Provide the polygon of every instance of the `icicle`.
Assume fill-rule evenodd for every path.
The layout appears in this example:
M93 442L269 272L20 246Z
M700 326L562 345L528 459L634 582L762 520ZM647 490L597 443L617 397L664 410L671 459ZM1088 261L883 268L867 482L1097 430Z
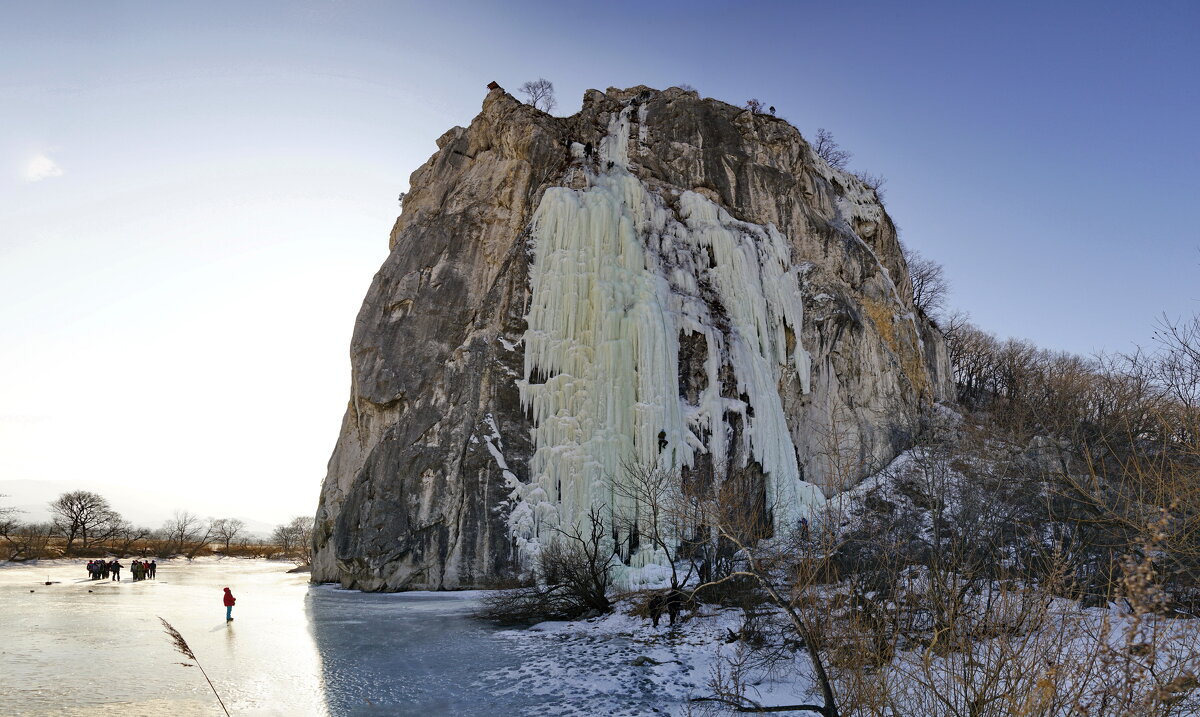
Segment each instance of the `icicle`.
M679 201L683 223L629 171L630 107L610 118L609 133L600 144L601 169L583 190L555 187L546 191L533 219L534 255L520 397L533 422L529 483L514 487L509 521L518 546L529 559L557 526L578 525L592 506L607 506L608 512L632 510L611 488L629 466L672 469L695 465L697 453L710 453L716 466L725 466L729 454L727 410L746 415L745 439L768 478L768 501L778 527L795 518L803 506L823 502L819 489L800 480L795 450L783 412L780 390L790 368L804 393L809 390L809 356L800 344L803 310L797 270L791 266L789 241L774 228L736 221L717 205L695 192L685 192ZM707 348L704 366L707 383L694 406L679 397L679 332L702 334ZM731 322L728 335L717 329L698 287L713 285ZM638 571L668 559L646 546L630 558L623 580L638 582ZM720 395L720 367L730 363L740 391L750 403ZM639 141L644 137L645 111L639 111ZM787 332L792 333L796 344L789 354Z

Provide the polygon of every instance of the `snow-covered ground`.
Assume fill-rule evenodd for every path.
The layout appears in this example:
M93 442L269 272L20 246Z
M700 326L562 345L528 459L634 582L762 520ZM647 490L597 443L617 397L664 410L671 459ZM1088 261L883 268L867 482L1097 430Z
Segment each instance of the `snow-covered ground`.
M732 656L735 646L725 642L729 630L737 632L742 623L742 610L708 607L670 627L665 614L656 629L647 619L628 615L629 604L620 604L614 614L582 621L543 623L527 630L512 630L501 633L524 656L519 666L490 670L480 680L501 695L525 692L545 698L544 704L531 715L621 715L688 714L691 698L709 695L708 683L721 656ZM766 704L791 704L802 701L810 682L765 681L751 688L751 696Z

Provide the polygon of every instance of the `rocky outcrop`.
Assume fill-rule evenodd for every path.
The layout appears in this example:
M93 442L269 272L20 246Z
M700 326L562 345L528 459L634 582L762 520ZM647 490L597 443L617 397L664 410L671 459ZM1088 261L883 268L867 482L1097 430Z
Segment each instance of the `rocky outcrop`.
M749 470L778 524L863 476L906 448L923 407L948 395L949 374L942 335L916 312L894 225L869 187L826 164L788 122L676 89L638 88L588 92L578 114L556 119L494 88L469 128L456 127L438 139L438 151L415 173L390 240L391 253L369 288L352 337L352 391L318 507L313 579L369 590L468 588L518 571L551 527L569 522L606 496L602 483L630 463L657 463L714 481Z

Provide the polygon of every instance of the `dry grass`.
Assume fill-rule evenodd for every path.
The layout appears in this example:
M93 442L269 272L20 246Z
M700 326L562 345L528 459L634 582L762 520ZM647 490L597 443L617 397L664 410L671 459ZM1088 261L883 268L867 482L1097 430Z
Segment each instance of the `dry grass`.
M227 717L229 713L221 697L189 645L179 631L163 618L159 618L175 650L188 659L192 660L199 669ZM178 663L184 666L191 666L187 663Z

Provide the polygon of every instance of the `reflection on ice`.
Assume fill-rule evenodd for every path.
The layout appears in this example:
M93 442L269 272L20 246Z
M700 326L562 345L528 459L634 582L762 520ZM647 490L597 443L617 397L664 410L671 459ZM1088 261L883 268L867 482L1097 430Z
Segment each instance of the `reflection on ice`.
M156 580L89 581L82 561L55 561L51 566L4 566L0 571L0 601L5 639L0 655L0 714L41 715L109 715L114 713L182 717L219 714L219 707L197 669L180 666L182 659L173 649L156 617L166 618L183 634L235 715L328 715L319 681L319 661L300 608L308 588L305 575L288 575L286 563L241 560L160 562ZM230 586L239 597L235 621L225 624L221 587Z
M88 581L82 560L30 566L0 564L0 715L90 717L113 714L181 717L218 716L221 711L198 670L183 666L156 617L164 617L183 634L235 717L418 715L650 714L678 700L628 666L633 648L616 639L573 645L529 633L497 630L472 618L479 593L370 594L307 584L307 574L288 574L286 563L234 559L160 562L157 581ZM221 589L229 585L238 599L233 622L225 623Z
M319 586L310 592L307 603L313 635L320 655L329 711L336 715L494 715L499 707L484 686L477 684L480 671L519 663L510 642L469 616L476 606L471 594L443 593L363 594ZM521 708L520 700L510 700L510 711Z

